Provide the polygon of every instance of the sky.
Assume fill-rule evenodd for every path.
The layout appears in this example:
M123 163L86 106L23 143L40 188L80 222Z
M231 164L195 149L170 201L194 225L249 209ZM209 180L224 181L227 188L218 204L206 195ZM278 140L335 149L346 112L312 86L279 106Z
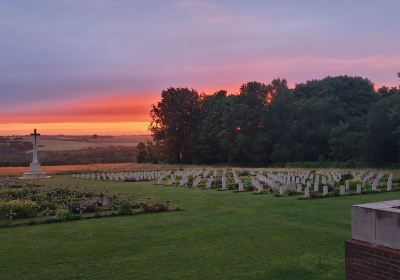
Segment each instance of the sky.
M110 134L115 135L148 134L150 106L159 100L161 91L169 87L189 87L208 94L220 89L226 89L230 93L237 92L241 84L250 81L269 82L276 77L287 78L290 86L313 79L346 74L368 78L377 86L397 86L399 82L396 74L400 69L400 0L337 0L333 1L315 0L250 0L246 1L178 0L28 0L9 1L1 0L0 8L0 135L28 134L34 127L46 134Z

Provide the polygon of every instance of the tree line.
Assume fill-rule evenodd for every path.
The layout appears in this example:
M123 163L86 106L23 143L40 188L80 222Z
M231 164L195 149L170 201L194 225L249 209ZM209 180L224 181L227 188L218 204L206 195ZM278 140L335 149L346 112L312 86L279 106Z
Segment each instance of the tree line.
M370 80L359 77L339 76L309 81L297 85L291 90L285 79L274 79L271 83L249 82L241 86L237 94L229 94L223 89L211 95L199 94L196 90L187 88L168 88L161 93L161 101L153 105L150 113L152 121L149 128L152 133L153 141L142 143L137 147L137 161L209 164L224 163L246 165L269 165L285 163L308 162L339 162L351 165L385 165L400 162L400 89L383 87L376 90Z

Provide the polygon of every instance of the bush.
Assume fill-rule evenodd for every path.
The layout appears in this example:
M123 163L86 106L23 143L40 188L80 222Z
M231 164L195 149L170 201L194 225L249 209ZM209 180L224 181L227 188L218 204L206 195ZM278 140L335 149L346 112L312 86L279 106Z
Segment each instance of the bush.
M348 174L343 174L341 177L340 182L339 180L339 185L344 185L347 180L349 180L353 179L353 176L352 175L347 173Z
M23 188L17 188L13 189L6 189L0 190L0 198L1 198L5 199L10 197L14 199L23 198L24 194L24 192Z
M157 203L153 205L141 204L141 207L144 213L149 213L164 212L169 210L167 204Z
M296 191L292 190L288 190L287 193L288 196L293 196L298 194Z
M93 213L97 211L97 203L95 202L86 202L88 203L84 203L85 211L83 212L92 213Z
M252 191L254 189L252 185L250 180L245 180L244 183L244 189L247 191Z
M350 181L349 179L349 183L350 187L352 187L356 188L357 184L362 184L362 181L360 180L355 179L351 179Z
M37 215L38 206L37 203L29 200L12 200L8 201L1 201L0 204L0 215L4 217L6 215L11 212L15 213L16 214L16 218L29 218L36 217Z
M133 210L130 204L131 203L125 202L124 202L120 204L119 213L121 215L131 215L133 214Z
M56 216L58 220L62 221L66 221L71 219L72 218L72 214L70 210L64 208L60 208L56 210Z
M80 214L81 210L81 207L85 207L85 210L82 209L82 212L85 212L86 208L86 205L81 204L81 202L75 202L71 204L68 207L69 211L73 214Z
M41 193L38 193L34 194L34 195L32 199L34 201L44 201L48 198L47 197L45 194Z
M40 203L39 206L39 210L42 211L47 209L48 208L50 210L55 210L57 207L56 203L47 201Z

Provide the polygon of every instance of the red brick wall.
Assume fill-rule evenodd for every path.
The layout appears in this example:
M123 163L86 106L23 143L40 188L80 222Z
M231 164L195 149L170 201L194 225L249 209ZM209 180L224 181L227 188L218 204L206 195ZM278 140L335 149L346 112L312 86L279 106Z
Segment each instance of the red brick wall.
M347 240L345 246L346 270L346 280L400 280L400 250L397 250L355 240Z

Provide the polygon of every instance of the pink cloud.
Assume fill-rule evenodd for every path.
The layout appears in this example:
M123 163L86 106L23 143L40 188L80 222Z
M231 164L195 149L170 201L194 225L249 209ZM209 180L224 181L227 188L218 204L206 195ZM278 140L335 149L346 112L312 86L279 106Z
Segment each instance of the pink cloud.
M64 103L59 102L32 104L19 108L15 108L12 113L0 113L0 122L6 123L21 122L29 123L42 122L65 122L63 121L74 122L127 121L146 121L150 120L149 113L152 104L159 100L159 94L144 95L132 96L112 96L96 98L83 98L75 101Z

